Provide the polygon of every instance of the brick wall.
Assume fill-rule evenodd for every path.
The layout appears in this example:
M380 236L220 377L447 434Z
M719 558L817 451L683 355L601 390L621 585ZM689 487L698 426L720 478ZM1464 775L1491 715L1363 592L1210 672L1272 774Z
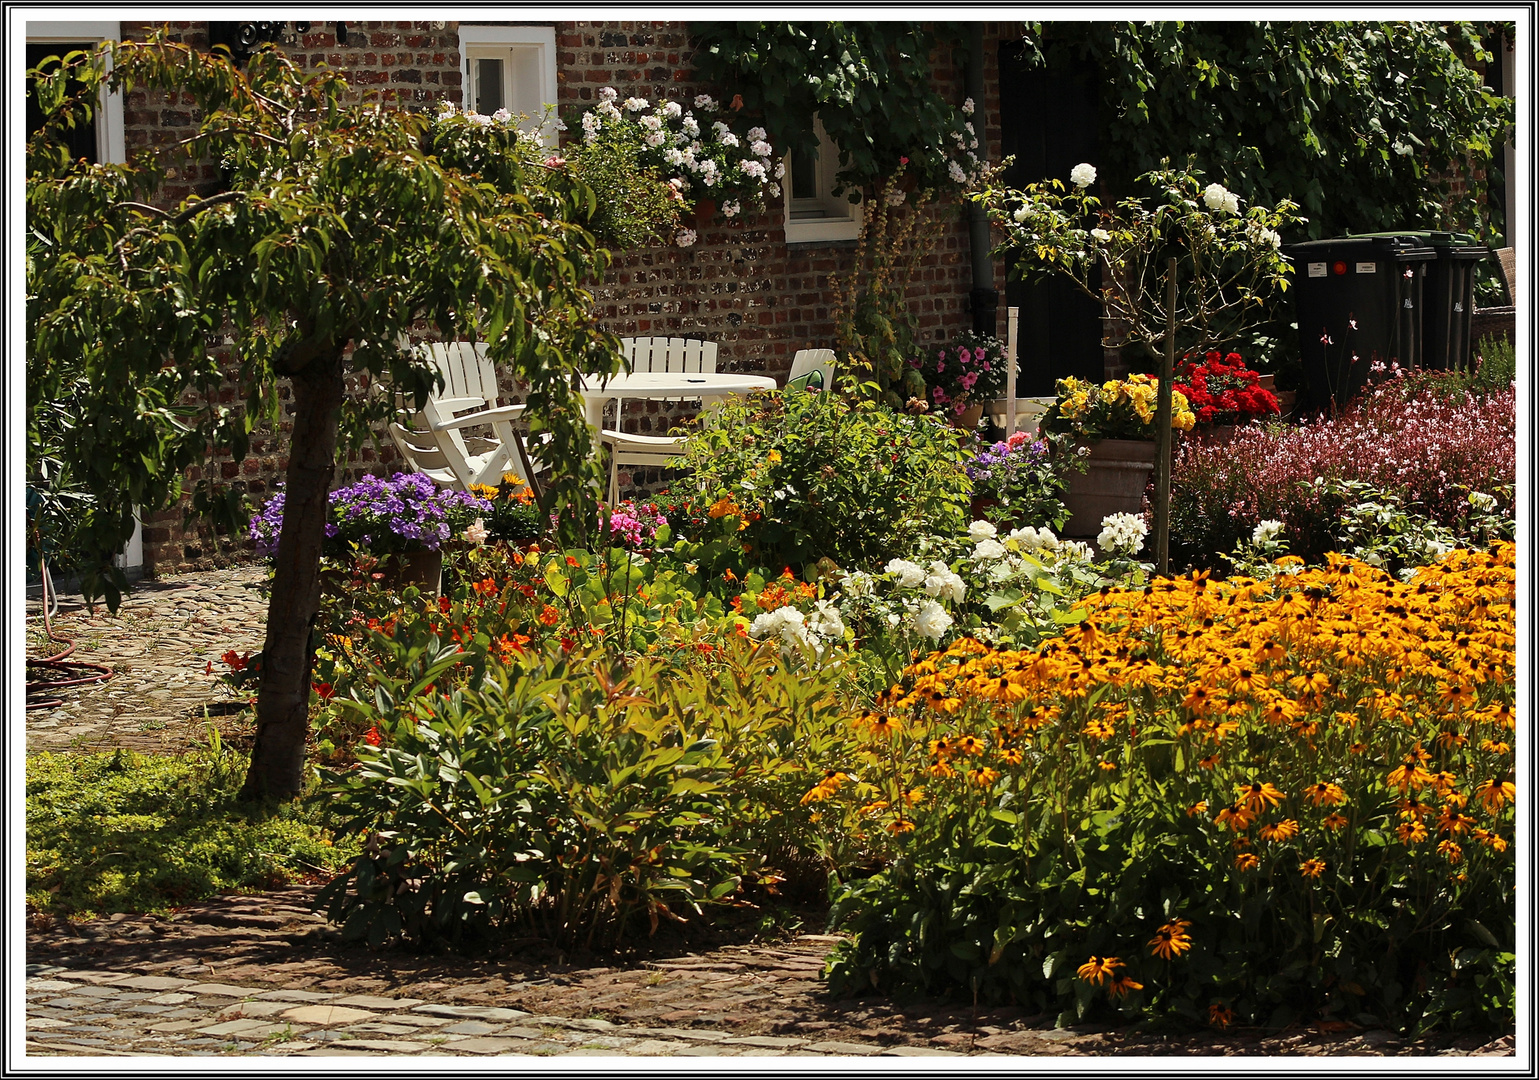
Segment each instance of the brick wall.
M692 248L655 248L621 254L594 293L598 315L607 328L620 335L669 335L707 338L720 343L719 363L724 369L785 375L797 349L834 345L830 277L853 268L855 242L787 245L778 201L764 213L732 222L695 224L700 238ZM457 22L436 30L426 22L348 22L348 46L338 48L332 23L319 23L286 50L306 70L325 64L345 72L357 91L408 107L431 107L440 100L462 103ZM601 86L613 84L622 96L662 97L689 103L697 93L714 90L692 80L690 42L684 24L663 22L556 23L558 106L592 105ZM926 211L942 218L938 242L922 259L907 292L926 342L969 328L970 255L965 212L954 202ZM184 535L178 511L146 523L146 565L165 571L241 558L244 545L218 546L206 530ZM172 143L190 134L196 121L186 100L136 90L127 102L125 124L128 152ZM244 464L216 460L209 466L259 499L272 490L287 466L285 432L259 433ZM998 41L1020 33L1020 24L985 24L985 98L974 117L988 160L999 160ZM944 49L934 58L936 83L950 100L963 101L965 50L954 58ZM184 171L167 195L175 199L218 186L217 168L203 162ZM339 470L339 482L367 469L391 470L394 454L387 441L378 457L370 448L352 455ZM188 45L207 47L207 23L175 23L173 29ZM665 431L676 415L653 403L653 411L638 418L641 430ZM646 488L656 486L657 475L622 478ZM147 24L124 24L125 37L141 36ZM994 266L994 286L1003 292L1004 266ZM1001 305L997 333L1004 334L1004 309Z

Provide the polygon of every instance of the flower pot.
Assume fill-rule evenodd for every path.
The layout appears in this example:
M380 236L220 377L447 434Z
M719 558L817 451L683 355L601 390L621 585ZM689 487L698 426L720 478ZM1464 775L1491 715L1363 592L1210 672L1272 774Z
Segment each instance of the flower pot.
M1072 537L1092 537L1100 533L1102 518L1113 513L1140 513L1144 494L1155 465L1155 442L1147 440L1107 439L1078 445L1076 449L1088 449L1087 470L1083 473L1070 471L1068 489L1063 500L1071 515L1063 530L1064 535Z
M1226 445L1230 442L1241 425L1222 423L1218 424L1202 425L1194 429L1194 434L1205 442L1220 445Z
M1276 393L1275 382L1275 376L1270 374L1258 375L1257 386L1262 389Z
M1295 409L1297 401L1297 391L1275 391L1279 409L1279 415L1284 418L1291 417Z
M960 413L952 413L951 422L953 426L968 430L976 430L981 420L984 406L982 402L971 404Z

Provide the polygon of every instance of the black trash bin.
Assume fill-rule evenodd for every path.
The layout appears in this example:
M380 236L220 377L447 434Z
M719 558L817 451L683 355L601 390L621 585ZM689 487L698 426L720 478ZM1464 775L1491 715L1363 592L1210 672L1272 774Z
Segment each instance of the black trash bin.
M1294 263L1293 286L1301 355L1308 402L1313 406L1345 405L1363 385L1371 363L1397 361L1403 368L1422 365L1423 293L1428 268L1437 253L1412 236L1398 234L1388 236L1335 238L1289 245L1283 251Z
M1474 299L1474 263L1491 256L1492 251L1469 234L1434 231L1403 230L1393 233L1347 234L1365 237L1409 236L1435 251L1436 259L1429 267L1423 297L1422 366L1440 369L1462 369L1468 366L1471 353L1470 330Z

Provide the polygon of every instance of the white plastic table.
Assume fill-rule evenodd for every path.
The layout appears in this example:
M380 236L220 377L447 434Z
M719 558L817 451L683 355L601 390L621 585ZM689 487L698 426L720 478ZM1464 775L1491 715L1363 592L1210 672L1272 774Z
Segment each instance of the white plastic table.
M601 427L603 406L610 400L644 399L716 398L776 388L778 384L773 377L737 373L711 372L637 372L629 374L621 373L605 378L598 376L584 376L582 392L588 424L596 430Z

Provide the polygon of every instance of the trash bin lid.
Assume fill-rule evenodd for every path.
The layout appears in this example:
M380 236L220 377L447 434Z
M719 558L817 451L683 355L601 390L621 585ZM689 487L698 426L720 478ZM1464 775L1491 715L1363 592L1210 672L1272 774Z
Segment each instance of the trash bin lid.
M1375 261L1390 260L1401 262L1427 261L1439 257L1436 250L1418 240L1415 236L1403 233L1390 233L1374 236L1352 236L1301 242L1285 246L1282 250L1285 256L1302 260L1327 261L1341 259L1350 261L1368 258Z
M1480 244L1472 234L1456 232L1427 230L1398 230L1394 231L1354 234L1348 232L1347 236L1367 238L1406 237L1417 241L1420 245L1434 248L1439 259L1461 259L1472 260L1490 257L1493 251L1485 245Z

